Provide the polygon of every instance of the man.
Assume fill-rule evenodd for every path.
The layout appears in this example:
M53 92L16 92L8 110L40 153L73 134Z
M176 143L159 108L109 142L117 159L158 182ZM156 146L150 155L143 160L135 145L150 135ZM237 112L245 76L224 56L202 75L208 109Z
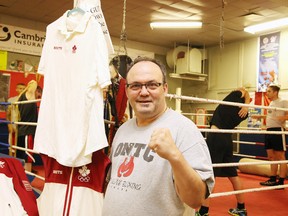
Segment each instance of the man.
M273 134L265 134L265 147L267 154L269 160L271 161L286 160L285 154L286 150L286 144L285 135ZM273 109L267 111L266 122L267 131L285 131L284 126L285 128L285 121L288 120L288 112ZM278 164L270 164L271 171L271 175L269 179L264 182L260 182L260 185L266 186L270 186L283 185L285 179L287 175L287 164L280 164L279 175L279 179L277 182ZM282 99L278 96L280 89L279 85L272 84L267 88L266 95L271 101L268 107L288 108L288 101Z
M14 105L10 105L7 107L6 118L7 120L11 122L19 121L18 120L18 113L16 110L16 106ZM15 145L15 143L17 135L17 128L15 124L8 124L8 127L9 137L8 141L10 145ZM17 83L16 88L17 96L11 97L8 100L8 102L12 103L16 102L19 96L26 86L24 83Z
M166 82L166 70L162 63L154 59L143 57L138 57L131 65L127 73L126 82L126 93L129 101L135 113L135 117L122 124L118 130L113 140L110 158L112 161L112 166L110 172L110 181L107 187L104 201L103 216L133 216L137 215L142 216L153 215L157 216L162 215L182 216L184 211L184 203L193 208L198 207L210 193L214 184L213 171L209 151L203 137L193 122L180 114L172 110L167 108L165 97L168 91L168 85Z
M24 148L26 148L33 149L35 130L36 130L36 126L30 125L19 125L18 128L17 146ZM36 123L38 118L38 116L37 105L35 101L34 103L20 104L18 105L20 120L22 122L27 122ZM18 100L19 102L24 101L35 100L37 85L37 83L35 80L31 80L27 85L27 86L24 90L19 96ZM17 150L16 155L17 158L20 158L25 160L25 170L30 171L32 171L32 164L25 151L21 150Z
M41 86L37 86L35 93L35 99L41 99L42 98L42 94L43 90Z
M243 107L223 105L220 104L216 109L211 120L210 124L212 129L233 129L248 117L248 107ZM233 162L233 150L232 133L209 133L207 137L207 142L212 159L212 163L228 163ZM238 175L236 167L223 167L221 168L214 168L214 173L215 177L228 177L233 186L234 190L242 190L242 185ZM240 88L233 91L222 100L232 102L250 104L250 97L248 92L244 88ZM246 216L247 214L245 207L243 194L236 194L237 204L236 208L229 209L228 213L235 216ZM198 216L208 216L209 208L209 198L203 204L200 209L196 214Z

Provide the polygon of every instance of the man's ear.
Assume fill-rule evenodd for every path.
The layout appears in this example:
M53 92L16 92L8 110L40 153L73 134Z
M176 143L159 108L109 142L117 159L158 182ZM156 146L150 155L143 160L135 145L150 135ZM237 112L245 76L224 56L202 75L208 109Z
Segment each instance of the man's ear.
M165 92L168 93L168 83L167 82L163 84L163 87Z

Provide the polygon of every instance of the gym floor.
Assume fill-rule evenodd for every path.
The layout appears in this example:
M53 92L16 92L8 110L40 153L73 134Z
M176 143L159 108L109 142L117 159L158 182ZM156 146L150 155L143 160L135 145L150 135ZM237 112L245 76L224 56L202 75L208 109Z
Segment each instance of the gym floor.
M256 192L250 192L245 194L245 205L247 212L249 216L264 216L268 215L275 216L282 216L288 214L287 202L288 204L288 189L286 188L282 190L268 190ZM226 212L231 208L236 208L236 199L235 195L226 196L211 198L209 216L217 216L230 215ZM241 179L244 189L250 189L262 187L258 182L265 181L269 178L266 177L258 176L239 172L239 176ZM232 185L228 179L229 178L216 178L215 193L233 191ZM284 183L287 184L288 180Z

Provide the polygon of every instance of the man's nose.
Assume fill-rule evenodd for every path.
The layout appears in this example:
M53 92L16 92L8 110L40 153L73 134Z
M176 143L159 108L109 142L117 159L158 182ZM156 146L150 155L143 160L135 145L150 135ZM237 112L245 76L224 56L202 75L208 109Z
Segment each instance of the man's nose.
M145 94L143 95L148 94L149 94L149 92L146 86L147 85L142 85L141 89L140 90L140 94L142 95Z

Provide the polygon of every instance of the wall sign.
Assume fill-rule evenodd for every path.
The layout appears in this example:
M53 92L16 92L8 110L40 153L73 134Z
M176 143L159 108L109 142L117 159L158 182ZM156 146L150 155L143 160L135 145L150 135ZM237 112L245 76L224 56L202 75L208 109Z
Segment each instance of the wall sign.
M12 26L0 23L0 50L9 51L13 52L20 53L35 55L40 56L41 54L45 38L45 32L38 31L24 28Z

